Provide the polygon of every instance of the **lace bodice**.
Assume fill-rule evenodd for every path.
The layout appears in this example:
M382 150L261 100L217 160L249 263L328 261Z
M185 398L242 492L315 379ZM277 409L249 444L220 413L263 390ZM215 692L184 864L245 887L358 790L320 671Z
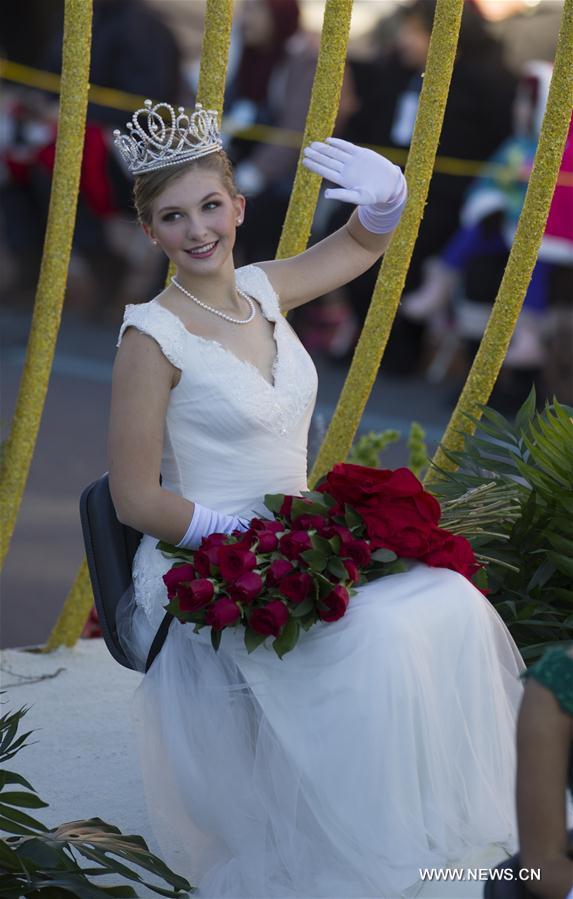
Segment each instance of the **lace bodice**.
M237 270L236 279L239 287L258 301L263 315L274 324L276 355L272 373L273 383L268 382L255 366L241 359L216 341L190 333L179 318L156 301L127 306L118 341L119 345L126 328L133 326L155 339L170 362L181 371L180 382L172 389L167 412L161 469L164 487L187 498L228 513L243 513L261 509L261 499L266 492L298 492L306 487L306 446L308 429L316 395L317 377L312 361L280 311L278 299L263 269L250 265Z

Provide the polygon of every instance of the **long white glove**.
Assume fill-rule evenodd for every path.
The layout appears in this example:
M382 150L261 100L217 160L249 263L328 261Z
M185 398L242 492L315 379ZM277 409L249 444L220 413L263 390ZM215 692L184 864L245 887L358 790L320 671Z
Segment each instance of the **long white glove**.
M235 516L215 511L205 507L195 501L193 515L187 530L181 541L175 546L194 549L200 545L202 538L212 533L222 533L229 534L235 530L247 530L248 522Z
M310 170L337 184L339 188L325 190L325 197L355 204L359 207L358 215L363 227L374 233L387 233L395 228L399 220L407 198L407 185L400 168L376 152L337 138L327 138L325 142L314 142L304 150L303 164Z

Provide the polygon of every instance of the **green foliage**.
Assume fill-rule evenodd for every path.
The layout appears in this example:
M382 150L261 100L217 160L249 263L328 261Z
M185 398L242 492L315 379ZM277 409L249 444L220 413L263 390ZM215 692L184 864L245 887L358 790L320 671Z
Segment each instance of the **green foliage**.
M402 435L400 431L389 429L379 432L370 432L360 437L353 445L347 459L349 463L376 468L381 468L381 453L390 445L399 441ZM407 440L407 445L409 452L408 466L415 475L419 477L424 468L428 465L428 454L425 439L425 431L419 423L412 422Z
M422 426L415 421L411 423L410 433L408 437L407 444L409 451L409 468L418 478L429 463L427 446L425 442L425 432Z
M547 646L573 639L573 410L555 401L537 413L533 390L511 424L495 410L485 407L474 436L465 436L464 450L457 452L443 451L459 467L454 473L436 469L439 477L432 482L431 489L444 506L458 502L458 514L463 511L464 496L487 482L495 488L491 509L481 518L482 533L467 534L477 554L488 561L490 599L506 622L527 660L534 660Z
M138 897L134 888L126 885L95 886L89 878L116 873L129 880L145 886L162 896L179 896L193 890L187 880L171 871L158 857L151 853L142 837L135 835L123 835L119 829L98 818L69 822L50 829L21 809L46 807L30 783L20 775L1 767L0 772L0 830L9 835L0 837L0 896L4 899L69 899L106 899L110 897ZM18 736L19 724L29 709L23 706L20 710L0 716L0 764L5 763L26 745L30 732ZM169 890L144 880L124 861L151 873L173 887ZM80 867L77 855L92 862L89 867Z
M377 468L380 467L380 455L386 447L398 441L401 435L399 431L387 429L379 433L371 432L360 437L353 445L348 456L347 461L353 464Z

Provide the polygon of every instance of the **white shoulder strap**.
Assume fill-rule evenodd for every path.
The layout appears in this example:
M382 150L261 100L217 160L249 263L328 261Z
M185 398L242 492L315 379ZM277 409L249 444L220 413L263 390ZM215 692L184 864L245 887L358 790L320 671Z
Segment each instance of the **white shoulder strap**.
M124 318L118 336L117 344L119 348L125 330L129 327L134 327L152 338L157 342L166 358L177 368L182 369L184 361L184 327L175 316L158 303L152 301L147 303L135 304L130 304L125 307Z
M255 264L251 264L237 269L235 273L239 286L246 292L251 294L261 303L264 312L267 317L274 318L281 313L279 298L265 272Z

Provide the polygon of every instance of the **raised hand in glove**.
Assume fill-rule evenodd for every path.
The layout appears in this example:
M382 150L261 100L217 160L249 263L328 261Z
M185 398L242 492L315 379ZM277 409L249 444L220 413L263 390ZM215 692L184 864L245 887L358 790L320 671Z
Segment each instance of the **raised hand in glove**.
M396 228L407 198L407 189L404 177L399 167L374 151L359 147L347 141L335 138L327 138L325 142L314 142L304 150L303 164L307 168L340 187L325 190L325 197L355 204L359 207L358 216L363 226L373 233L386 233Z

